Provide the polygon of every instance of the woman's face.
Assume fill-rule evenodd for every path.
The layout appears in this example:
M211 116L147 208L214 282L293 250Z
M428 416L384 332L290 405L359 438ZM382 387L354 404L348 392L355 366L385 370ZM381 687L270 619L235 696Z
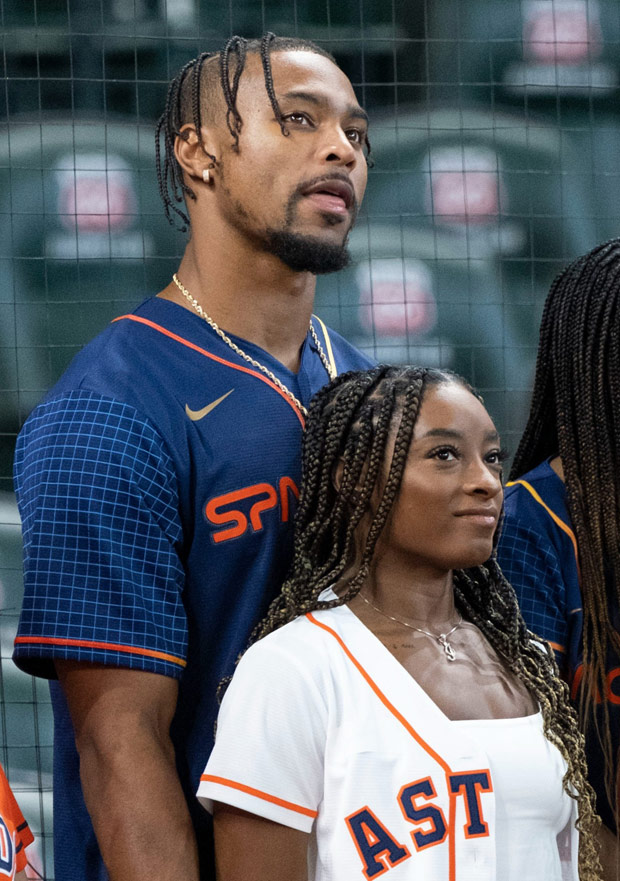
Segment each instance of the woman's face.
M482 403L467 390L455 382L430 387L426 390L415 428L399 493L376 553L393 553L404 557L408 565L438 572L478 565L485 562L490 556L503 498L501 455L497 431Z

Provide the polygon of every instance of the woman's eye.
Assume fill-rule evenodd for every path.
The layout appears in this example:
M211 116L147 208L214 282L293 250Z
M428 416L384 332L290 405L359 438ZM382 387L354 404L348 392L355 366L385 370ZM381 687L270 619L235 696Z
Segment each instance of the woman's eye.
M457 452L455 449L448 447L442 447L431 452L431 457L438 459L441 461L451 461L457 457Z
M508 456L508 452L503 449L499 450L494 450L488 453L486 457L486 461L490 464L497 465L501 468L504 462Z

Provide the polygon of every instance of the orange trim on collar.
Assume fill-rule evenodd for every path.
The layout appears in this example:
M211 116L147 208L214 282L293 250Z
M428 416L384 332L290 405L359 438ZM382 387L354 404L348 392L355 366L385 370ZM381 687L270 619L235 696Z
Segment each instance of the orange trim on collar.
M306 425L303 415L289 397L274 383L267 377L260 373L244 366L233 363L213 354L150 320L131 314L126 314L113 319L113 323L122 320L131 320L146 325L210 359L236 370L246 373L258 379L266 384L281 396L286 403L291 407L297 416L303 429Z

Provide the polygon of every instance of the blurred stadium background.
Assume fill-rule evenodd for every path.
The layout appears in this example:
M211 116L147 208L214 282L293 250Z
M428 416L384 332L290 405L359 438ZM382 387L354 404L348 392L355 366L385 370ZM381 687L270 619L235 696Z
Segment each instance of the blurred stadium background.
M51 716L46 686L16 671L10 659L21 593L21 538L10 470L16 435L26 416L81 346L114 317L165 285L181 254L185 238L168 227L159 203L154 168L153 130L170 79L184 62L203 50L214 50L233 33L256 37L267 30L314 39L334 53L370 113L374 159L365 206L351 240L353 264L345 273L320 279L316 311L322 318L382 361L435 363L458 370L480 389L509 448L515 449L527 409L541 306L554 274L573 257L620 231L620 4L613 0L26 0L0 0L3 75L0 159L0 758L38 840L33 861L38 872L52 880Z

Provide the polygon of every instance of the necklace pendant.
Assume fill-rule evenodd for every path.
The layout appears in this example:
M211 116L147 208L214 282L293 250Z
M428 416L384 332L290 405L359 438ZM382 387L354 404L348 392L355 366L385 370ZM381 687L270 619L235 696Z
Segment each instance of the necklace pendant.
M453 662L456 658L456 654L447 639L446 634L440 634L437 638L444 651L446 657L449 662Z

